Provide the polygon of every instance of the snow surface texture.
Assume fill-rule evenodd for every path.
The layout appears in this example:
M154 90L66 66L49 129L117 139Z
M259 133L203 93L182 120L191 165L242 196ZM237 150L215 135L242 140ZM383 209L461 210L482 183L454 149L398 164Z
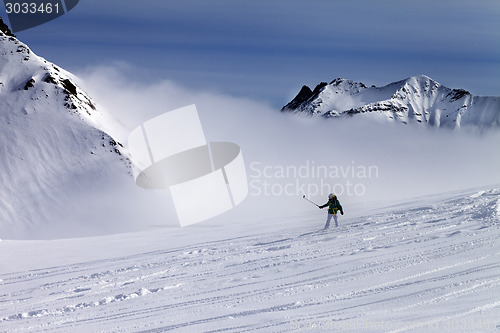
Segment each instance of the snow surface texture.
M500 127L500 97L493 97L475 96L462 89L451 89L444 86L424 75L422 75L389 84L383 87L367 87L362 83L339 78L334 80L328 84L324 82L318 85L313 91L305 85L296 97L281 110L311 115L319 114L328 117L352 116L361 114L378 119L402 122L406 124L412 122L426 124L437 127L459 128L468 126L483 129Z
M59 185L68 181L75 169L83 172L98 173L98 169L109 163L117 166L120 159L114 151L116 143L106 134L91 126L92 118L98 115L92 100L76 86L71 75L34 54L29 48L14 37L0 33L0 143L0 170L1 197L0 202L0 218L3 235L9 235L25 228L29 229L37 224L43 224L62 215L58 210L61 206L53 203L63 197L72 197L66 193L60 193L59 189L71 187ZM82 190L82 186L72 183L78 190ZM71 208L71 203L67 203L67 208Z
M122 230L136 230L141 228L136 221L135 225L120 222L127 216L136 216L137 222L145 215L132 212L131 207L120 203L120 194L127 193L138 201L147 200L148 194L139 192L133 182L128 162L120 143L105 132L107 124L112 124L115 131L121 131L121 125L116 121L110 120L97 104L78 86L76 77L33 53L29 48L15 37L0 31L0 229L2 238L48 238L113 232L116 228L112 221L119 223Z
M319 211L311 217L294 216L287 219L253 221L251 225L235 224L224 227L200 227L71 240L37 241L0 241L1 280L0 329L7 332L41 331L68 332L321 332L499 332L500 291L500 189L486 189L481 191L452 194L377 210L359 218L340 217L340 228L320 231L326 217L325 211Z

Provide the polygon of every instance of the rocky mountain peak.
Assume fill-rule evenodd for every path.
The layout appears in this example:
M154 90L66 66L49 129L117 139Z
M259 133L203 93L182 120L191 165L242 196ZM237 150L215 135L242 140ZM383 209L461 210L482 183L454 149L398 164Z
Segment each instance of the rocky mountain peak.
M491 97L475 96L463 89L449 89L426 75L418 75L380 87L373 86L369 87L361 83L341 78L336 79L327 84L322 82L312 91L303 88L296 98L282 108L283 111L307 115L321 115L327 118L337 118L359 116L368 116L390 121L398 121L406 124L414 122L439 127L459 128L463 126L475 126L481 128L500 128L500 97Z

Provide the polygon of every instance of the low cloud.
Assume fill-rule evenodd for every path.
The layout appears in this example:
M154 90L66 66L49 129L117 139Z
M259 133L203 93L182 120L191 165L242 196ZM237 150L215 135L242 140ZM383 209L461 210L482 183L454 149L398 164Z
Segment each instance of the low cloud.
M125 144L128 131L156 115L191 104L196 104L207 140L236 142L242 149L250 185L250 194L239 207L212 221L237 220L311 212L316 208L301 198L303 194L317 203L324 203L330 190L338 193L341 202L347 207L362 207L369 202L387 202L476 187L500 184L500 134L495 132L479 135L465 131L455 131L391 123L382 124L358 118L340 120L317 118L305 118L282 113L266 104L258 101L187 88L168 80L145 82L138 70L123 65L93 68L79 74L85 88L106 111L124 126L119 130L109 122L107 130Z

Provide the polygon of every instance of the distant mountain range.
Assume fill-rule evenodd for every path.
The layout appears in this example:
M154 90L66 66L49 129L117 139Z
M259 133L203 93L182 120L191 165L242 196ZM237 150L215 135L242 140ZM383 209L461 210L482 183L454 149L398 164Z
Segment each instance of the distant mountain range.
M323 82L319 84L312 90L305 84L295 98L282 108L282 112L290 112L314 116L319 115L327 118L356 117L368 117L386 121L397 121L403 123L419 123L437 127L458 128L472 126L482 129L491 128L500 128L500 97L475 96L463 89L453 89L445 87L429 77L424 75L420 75L379 87L374 86L368 87L362 83L340 78L336 79L329 83Z

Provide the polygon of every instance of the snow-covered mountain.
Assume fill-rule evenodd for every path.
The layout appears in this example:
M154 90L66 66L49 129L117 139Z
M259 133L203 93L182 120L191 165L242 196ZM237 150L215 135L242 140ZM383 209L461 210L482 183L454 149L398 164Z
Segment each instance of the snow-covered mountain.
M412 77L380 87L373 86L369 87L361 83L339 78L329 83L323 82L318 84L313 91L307 86L303 86L299 93L292 101L282 108L282 111L311 115L321 115L325 117L346 117L361 115L405 123L421 123L437 127L458 128L466 126L475 126L481 128L500 128L500 97L475 96L463 89L450 89L424 75Z
M66 220L68 231L75 227L78 214L87 215L85 201L91 202L85 195L86 191L105 181L109 176L129 178L128 160L120 153L121 145L103 130L103 115L94 101L78 86L76 77L33 53L28 46L18 40L0 18L0 229L2 237L17 237L22 234L31 233L41 237L54 221ZM89 217L88 226L98 222ZM56 227L64 234L64 225Z

